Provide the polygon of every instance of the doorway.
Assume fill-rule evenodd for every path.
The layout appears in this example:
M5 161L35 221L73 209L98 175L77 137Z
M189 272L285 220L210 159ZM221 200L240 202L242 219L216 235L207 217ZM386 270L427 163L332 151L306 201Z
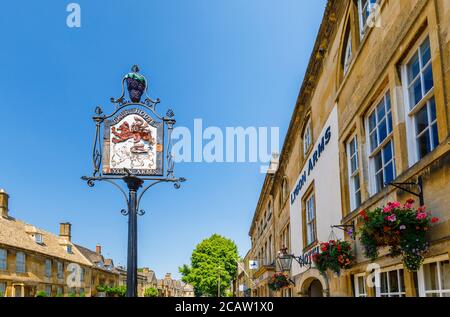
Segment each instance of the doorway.
M320 281L316 279L314 279L311 283L308 289L308 296L311 297L323 297L323 289L322 285Z

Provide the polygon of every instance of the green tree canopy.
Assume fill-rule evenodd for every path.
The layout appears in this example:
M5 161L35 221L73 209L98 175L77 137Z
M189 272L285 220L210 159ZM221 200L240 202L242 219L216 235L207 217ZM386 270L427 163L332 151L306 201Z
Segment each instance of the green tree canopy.
M178 269L182 275L183 282L191 284L194 288L196 295L201 296L218 296L219 279L220 281L220 292L222 297L228 288L233 277L235 277L237 269L238 253L236 244L231 240L214 233L210 238L204 240L197 245L191 256L191 265L184 265Z
M158 296L158 292L157 288L153 287L151 287L146 289L145 289L144 293L144 297L156 297Z

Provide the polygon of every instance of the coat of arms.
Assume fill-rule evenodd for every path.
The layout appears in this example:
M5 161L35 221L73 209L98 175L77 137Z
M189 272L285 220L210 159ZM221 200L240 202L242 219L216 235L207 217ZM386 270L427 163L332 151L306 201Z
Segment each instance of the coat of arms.
M105 125L104 142L104 154L103 168L105 174L123 174L127 170L140 175L162 175L162 146L163 134L162 124L155 121L143 111L138 109L131 109L125 110L119 114L112 120L107 121Z

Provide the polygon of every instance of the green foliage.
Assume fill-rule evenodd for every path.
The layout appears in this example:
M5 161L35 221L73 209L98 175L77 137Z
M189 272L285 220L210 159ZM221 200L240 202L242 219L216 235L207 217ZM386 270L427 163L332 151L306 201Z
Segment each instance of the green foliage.
M47 293L46 292L41 290L42 291L39 291L37 292L35 297L47 297Z
M340 270L350 268L355 257L352 254L351 246L349 242L345 241L337 240L330 240L329 242L325 242L320 244L321 253L317 253L313 255L313 260L316 264L318 269L323 273L329 269L336 273L336 274L340 274Z
M403 206L398 202L390 202L382 208L377 208L372 211L361 211L360 216L363 221L363 226L359 232L360 240L364 247L365 255L373 261L378 257L378 247L389 246L389 250L390 256L394 257L401 256L404 264L407 269L411 271L417 271L423 262L424 256L428 249L428 244L426 234L431 224L436 222L440 219L431 216L424 205L416 209L411 205L415 202L409 198Z
M144 297L156 297L158 296L158 292L157 288L151 287L146 289L145 289L144 293Z
M124 286L114 287L110 287L106 285L98 285L96 288L97 292L102 292L106 293L107 296L112 297L118 296L119 297L125 297L126 291L126 287Z
M72 292L68 294L68 297L76 297L76 293L74 292Z
M80 293L79 297L86 297L85 293L83 292L81 293Z
M232 279L236 274L237 270L237 262L238 256L237 247L233 241L214 233L210 238L204 240L196 246L191 256L191 265L184 265L178 269L182 275L183 282L191 284L194 288L196 296L218 296L219 278L220 275L220 292L222 297L228 288Z

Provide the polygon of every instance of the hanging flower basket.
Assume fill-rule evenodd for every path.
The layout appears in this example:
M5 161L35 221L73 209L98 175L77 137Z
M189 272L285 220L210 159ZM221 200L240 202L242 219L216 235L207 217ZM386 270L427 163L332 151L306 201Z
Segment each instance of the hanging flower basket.
M289 277L285 273L279 272L280 273L275 273L270 279L269 283L268 284L269 289L274 290L272 291L277 291L289 286L290 284Z
M331 241L320 243L320 249L321 253L317 253L313 255L313 260L317 267L320 272L324 273L329 269L339 275L341 270L350 268L353 263L354 259L350 243L346 241L336 240L329 240Z
M402 205L398 202L390 202L382 208L377 208L372 211L361 211L360 216L363 221L363 225L359 232L360 240L364 247L365 255L373 261L378 257L378 249L381 247L389 247L389 253L391 257L401 256L405 267L410 271L417 271L423 262L424 256L428 249L428 243L426 239L426 233L431 225L440 219L432 217L430 213L426 211L426 207L422 206L418 208L413 207L414 200L409 199Z

